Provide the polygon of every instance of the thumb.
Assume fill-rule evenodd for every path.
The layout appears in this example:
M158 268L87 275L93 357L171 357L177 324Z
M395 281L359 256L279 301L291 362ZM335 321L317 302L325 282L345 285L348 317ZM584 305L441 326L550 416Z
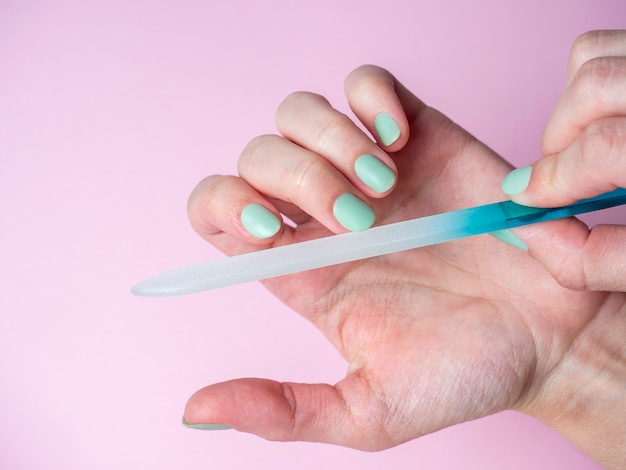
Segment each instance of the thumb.
M613 190L619 187L626 187L626 118L610 118L595 122L588 126L578 139L560 153L547 156L530 166L513 170L503 181L502 188L515 202L525 205L540 207L557 207Z
M521 204L540 207L556 207L626 186L626 118L611 118L591 124L576 141L560 153L545 157L532 165L514 170L503 180L502 189L512 200ZM515 231L527 245L529 254L542 263L561 285L578 290L626 291L626 261L623 253L626 242L626 227L619 225L598 225L589 230L580 220L572 219L533 227L525 227Z
M304 441L329 443L366 450L379 450L398 444L391 441L387 433L381 433L376 418L385 414L376 412L377 406L371 399L374 394L370 392L368 382L352 374L336 385L291 383L251 378L239 379L216 384L201 389L190 398L186 406L183 421L187 427L198 429L224 429L233 428L239 431L251 433L272 441Z

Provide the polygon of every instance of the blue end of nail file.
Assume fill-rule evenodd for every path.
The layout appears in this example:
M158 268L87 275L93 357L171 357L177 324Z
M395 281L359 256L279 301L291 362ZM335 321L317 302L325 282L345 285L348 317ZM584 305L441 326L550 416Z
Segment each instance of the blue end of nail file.
M558 208L536 208L519 205L510 201L499 202L400 222L376 227L363 231L330 236L323 238L254 252L183 267L160 274L136 285L132 289L133 294L141 296L168 296L189 294L235 284L265 279L420 247L436 244L453 240L576 215L626 204L626 189L620 189Z

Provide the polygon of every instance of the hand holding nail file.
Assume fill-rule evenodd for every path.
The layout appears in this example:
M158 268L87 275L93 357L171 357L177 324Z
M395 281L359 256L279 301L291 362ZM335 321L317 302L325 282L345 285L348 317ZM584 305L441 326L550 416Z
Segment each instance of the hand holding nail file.
M352 232L239 255L175 269L153 277L133 287L131 293L141 296L168 296L189 294L245 282L260 280L430 245L510 228L567 217L626 204L626 189L621 188L592 198L585 199L560 208L537 208L522 206L510 201L489 204L376 227L360 232Z

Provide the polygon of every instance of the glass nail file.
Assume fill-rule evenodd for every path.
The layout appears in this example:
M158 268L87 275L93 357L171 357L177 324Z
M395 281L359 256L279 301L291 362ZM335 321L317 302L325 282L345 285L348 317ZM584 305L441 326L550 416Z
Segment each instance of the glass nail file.
M626 204L626 189L620 189L558 208L536 208L519 205L510 201L500 202L374 227L364 231L333 235L327 237L215 260L179 268L157 275L134 286L131 293L141 296L169 296L189 294L236 284L265 279L328 266L426 246L510 228L567 217Z

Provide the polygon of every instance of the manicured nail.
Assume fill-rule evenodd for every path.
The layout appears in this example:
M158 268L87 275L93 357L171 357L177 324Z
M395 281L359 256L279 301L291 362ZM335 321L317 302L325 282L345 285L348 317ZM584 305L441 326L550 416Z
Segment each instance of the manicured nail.
M377 115L374 120L374 126L382 144L388 146L394 143L400 136L400 128L392 117L388 113L382 112Z
M389 190L396 183L396 174L385 164L379 159L373 155L369 154L364 154L357 158L355 162L355 171L357 175L361 180L365 184L374 191L379 193L383 193Z
M368 205L353 195L348 193L338 197L333 206L333 213L338 222L345 228L351 231L362 231L372 226L375 220L375 213Z
M532 166L525 167L516 169L509 173L504 179L502 183L502 190L508 195L514 195L523 192L528 186L530 179L532 170Z
M204 430L223 430L234 429L230 426L218 424L188 424L183 416L182 420L182 424L186 427L191 429Z
M253 236L263 239L272 237L278 232L281 226L281 223L277 216L269 210L260 204L253 203L246 206L241 213L241 222L245 229Z
M491 232L490 235L491 235L499 240L523 251L528 251L527 245L510 230L509 229L499 230L500 231Z

